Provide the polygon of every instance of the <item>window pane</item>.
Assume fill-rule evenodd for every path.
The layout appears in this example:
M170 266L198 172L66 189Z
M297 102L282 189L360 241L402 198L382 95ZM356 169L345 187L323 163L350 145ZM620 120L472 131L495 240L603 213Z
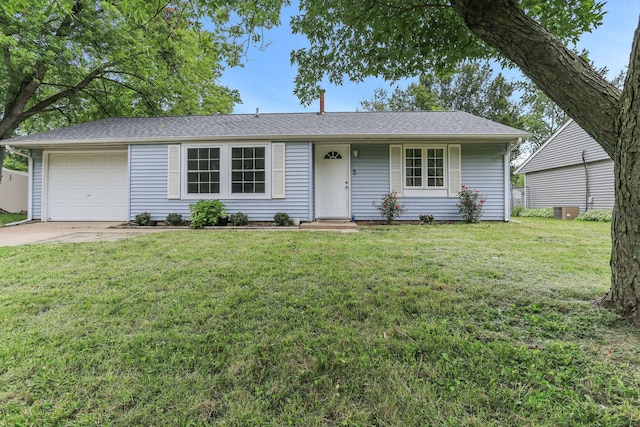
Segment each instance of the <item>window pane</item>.
M220 148L191 148L187 150L188 163L187 161L187 193L219 193L219 161Z
M414 187L421 186L422 180L421 181L422 173L422 149L416 148L409 148L405 150L405 177L406 175L405 185L410 187Z
M265 173L265 147L236 147L232 149L232 193L254 193L256 192L265 193L265 183L264 179Z

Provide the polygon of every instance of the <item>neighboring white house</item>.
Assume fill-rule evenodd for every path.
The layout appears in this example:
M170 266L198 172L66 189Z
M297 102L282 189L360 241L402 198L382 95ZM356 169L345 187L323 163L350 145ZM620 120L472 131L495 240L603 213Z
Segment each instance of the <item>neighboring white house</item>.
M0 210L12 213L27 211L28 199L28 173L17 171L2 168L2 179L0 182Z
M150 212L152 219L163 220L170 212L189 216L189 205L200 199L220 199L229 214L241 211L256 221L272 220L275 213L284 212L303 221L334 218L377 221L381 216L372 204L391 191L396 192L408 211L402 219L417 220L421 214L431 214L438 220L459 220L458 194L463 184L487 196L483 219L504 221L510 218L510 153L528 133L459 111L319 113L259 114L137 118L114 118L6 140L9 145L29 150L33 167L31 171L31 218L46 221L82 221L129 220L143 212Z
M613 209L614 201L614 163L598 143L577 124L572 119L562 126L514 172L525 175L525 200L527 208L540 208L570 206L578 206L581 211L596 209Z

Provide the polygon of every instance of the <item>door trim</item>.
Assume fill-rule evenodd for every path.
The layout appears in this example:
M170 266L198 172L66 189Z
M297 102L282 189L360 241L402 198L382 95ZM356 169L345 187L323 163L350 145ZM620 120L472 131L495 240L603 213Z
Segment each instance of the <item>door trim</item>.
M313 149L314 159L313 163L314 165L314 220L323 219L350 219L352 214L351 193L352 186L351 173L351 148L350 144L315 144ZM320 180L318 174L318 168L317 166L320 159L318 158L317 153L320 149L320 147L325 150L336 149L345 149L347 160L346 168L347 184L348 188L347 193L347 217L337 216L318 216L318 188L320 184Z

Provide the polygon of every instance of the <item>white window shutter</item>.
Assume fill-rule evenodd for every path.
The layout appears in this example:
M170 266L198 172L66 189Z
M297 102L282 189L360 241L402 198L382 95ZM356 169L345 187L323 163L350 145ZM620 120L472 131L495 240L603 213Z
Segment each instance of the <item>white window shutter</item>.
M402 163L403 165L402 156L403 154L402 149L402 145L390 145L389 149L390 167L390 192L396 192L400 197L402 194Z
M168 145L168 166L167 189L167 199L180 199L180 163L181 145Z
M448 187L449 197L457 197L462 185L461 178L461 146L457 144L448 146L448 179L449 177Z
M272 143L272 148L271 152L272 160L272 198L285 198L285 189L286 185L285 178L285 143Z

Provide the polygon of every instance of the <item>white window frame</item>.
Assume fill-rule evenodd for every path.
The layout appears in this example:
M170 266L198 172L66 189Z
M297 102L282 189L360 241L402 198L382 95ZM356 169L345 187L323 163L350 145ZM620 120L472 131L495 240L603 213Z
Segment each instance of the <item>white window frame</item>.
M183 193L189 198L205 198L211 196L220 196L223 192L223 178L224 180L223 171L223 147L219 145L208 145L200 144L202 145L188 146L184 147L183 160L183 172L184 189ZM189 172L188 165L189 160L188 157L188 149L210 149L215 148L219 149L219 187L220 191L217 193L188 193L188 176Z
M208 142L184 144L182 146L182 171L181 175L182 199L188 200L211 199L229 199L233 200L254 199L272 199L272 182L271 143L243 141L239 142L234 142L227 143L206 143ZM233 193L231 176L232 166L232 148L247 148L250 147L259 147L265 149L265 193ZM188 171L188 157L187 153L190 148L220 148L220 193L188 193L187 177Z
M448 197L448 175L449 171L447 145L415 144L402 144L402 180L403 196L408 197ZM407 149L422 149L422 186L406 186L406 168L407 166L406 153ZM429 186L427 173L428 169L428 158L427 154L429 149L441 149L443 153L443 186Z

